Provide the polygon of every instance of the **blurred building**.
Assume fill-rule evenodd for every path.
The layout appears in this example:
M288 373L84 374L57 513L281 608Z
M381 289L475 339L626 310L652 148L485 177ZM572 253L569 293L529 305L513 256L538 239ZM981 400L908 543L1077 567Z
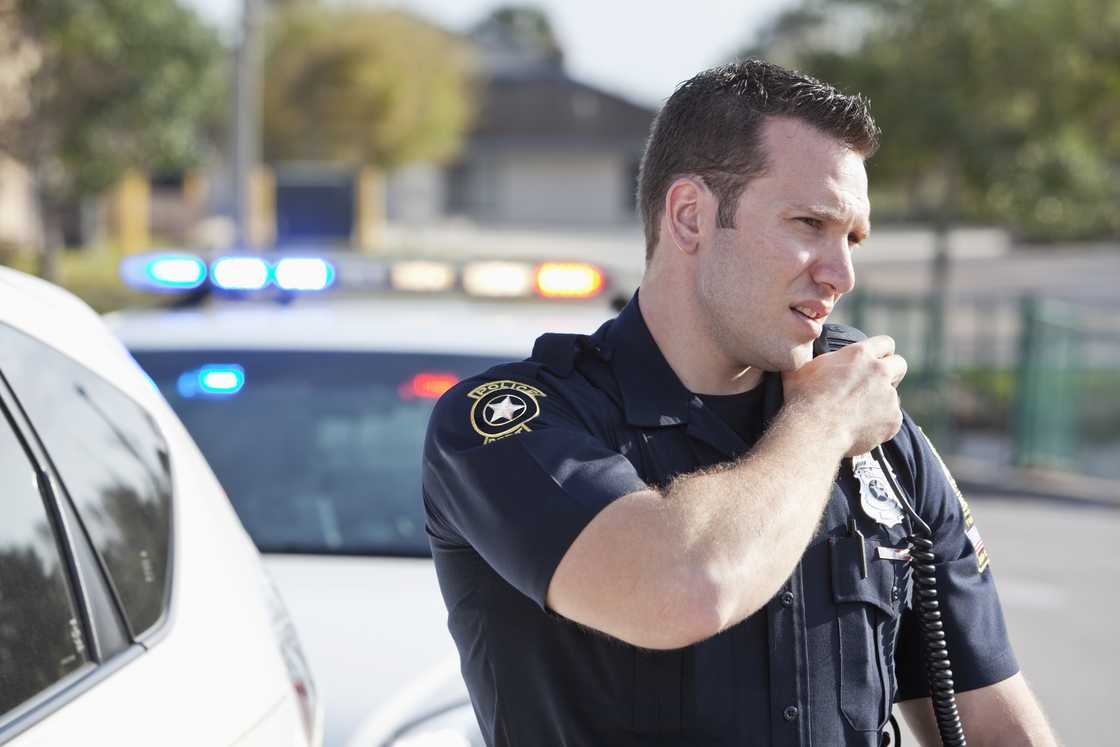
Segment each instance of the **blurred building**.
M459 158L450 164L411 163L386 175L382 183L350 167L307 161L274 164L276 241L279 246L329 243L359 247L383 242L368 239L370 223L425 230L451 226L456 228L591 231L633 226L637 219L635 188L639 161L655 112L567 76L561 51L551 41L516 33L490 16L467 36L478 52L478 110Z
M462 159L445 170L445 214L467 217L486 224L552 225L602 227L634 222L636 215L635 186L640 157L654 112L574 80L559 71L536 74L492 76L483 95L479 120L471 134Z
M480 52L481 76L479 111L460 159L445 167L417 163L390 176L387 191L387 219L394 222L417 223L463 218L483 226L595 229L631 224L636 221L635 187L639 160L655 111L567 76L560 51L547 43L530 43L490 17L474 29L470 37Z
M412 163L385 175L330 163L306 161L268 164L263 174L253 174L254 214L262 225L253 231L253 246L327 245L369 248L379 244L380 228L386 224L407 230L446 227L550 232L630 229L637 221L635 190L639 161L655 111L570 77L564 69L563 55L549 31L536 37L490 15L466 36L478 51L478 111L459 158L450 164ZM229 176L218 162L204 172L189 174L148 174L144 186L126 178L115 190L76 206L64 240L69 247L105 240L120 245L124 227L135 225L140 242L218 249L229 247L235 237L224 207L229 200L222 188ZM27 247L40 244L38 216L26 171L16 162L0 161L0 241Z

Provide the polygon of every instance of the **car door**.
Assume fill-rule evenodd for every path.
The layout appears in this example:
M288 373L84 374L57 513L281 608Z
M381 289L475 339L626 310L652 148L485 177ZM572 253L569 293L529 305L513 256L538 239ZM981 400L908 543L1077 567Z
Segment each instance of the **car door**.
M67 355L14 328L0 323L0 499L4 520L0 529L0 740L23 747L91 743L123 745L259 745L308 743L258 591L259 564L238 526L227 516L213 529L195 519L194 542L193 560L178 563L173 540L185 536L174 525L173 484L198 490L197 499L221 497L218 487L196 478L172 479L172 449L150 411L120 389ZM205 465L179 441L175 442L190 475L206 473ZM191 603L189 613L171 605L175 586ZM215 565L223 565L225 586L212 592Z

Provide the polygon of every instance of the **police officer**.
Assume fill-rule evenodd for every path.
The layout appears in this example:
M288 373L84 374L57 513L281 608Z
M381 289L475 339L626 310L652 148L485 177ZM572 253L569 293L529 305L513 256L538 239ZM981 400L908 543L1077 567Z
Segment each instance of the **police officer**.
M1052 744L1052 736L1012 654L985 549L966 505L921 431L901 413L895 388L907 369L889 337L874 337L812 359L812 346L834 304L855 285L850 254L870 231L865 161L876 149L878 132L864 100L774 65L754 60L703 72L680 86L656 118L642 163L638 191L647 244L647 268L639 291L618 316L590 336L543 335L526 361L493 368L445 393L432 415L425 448L424 497L436 569L475 711L488 745L624 747L642 745L879 745L895 699L925 743L936 740L914 611L904 523L881 466L864 455L886 441L895 477L934 531L940 591L960 708L970 740L978 744Z

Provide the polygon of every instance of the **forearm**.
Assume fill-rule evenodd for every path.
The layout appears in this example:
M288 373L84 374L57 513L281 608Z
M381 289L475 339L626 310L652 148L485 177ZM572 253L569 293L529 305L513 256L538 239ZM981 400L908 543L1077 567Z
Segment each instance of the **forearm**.
M679 476L664 490L643 490L618 498L601 510L573 541L552 576L546 598L547 607L568 618L638 646L650 648L677 648L708 638L759 610L788 578L807 547L830 496L838 465L844 454L862 452L894 436L902 421L894 386L905 372L905 362L894 355L890 338L872 338L839 351L822 355L783 377L786 405L750 454L729 465Z
M957 694L957 704L968 743L973 747L1055 747L1058 742L1038 702L1020 673L993 685ZM933 707L929 697L901 702L900 708L919 743L926 747L934 747L940 743Z
M681 533L674 539L689 566L699 570L719 592L716 600L722 629L743 619L764 605L791 574L818 525L845 448L845 441L827 427L815 411L800 401L786 405L758 445L746 457L720 469L680 477L666 490L665 501L676 515L670 525Z
M1058 742L1038 702L1023 676L1019 673L990 688L958 694L958 701L969 744L978 747L1056 747Z

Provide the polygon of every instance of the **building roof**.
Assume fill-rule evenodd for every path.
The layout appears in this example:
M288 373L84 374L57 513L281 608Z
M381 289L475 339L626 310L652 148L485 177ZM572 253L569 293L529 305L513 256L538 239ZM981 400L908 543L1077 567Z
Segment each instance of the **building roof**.
M581 146L596 145L630 145L639 148L645 143L655 111L570 78L560 70L537 70L522 75L508 74L495 75L484 85L479 110L479 117L471 133L472 139L476 144L498 141L505 143L520 141L527 144L564 143Z

